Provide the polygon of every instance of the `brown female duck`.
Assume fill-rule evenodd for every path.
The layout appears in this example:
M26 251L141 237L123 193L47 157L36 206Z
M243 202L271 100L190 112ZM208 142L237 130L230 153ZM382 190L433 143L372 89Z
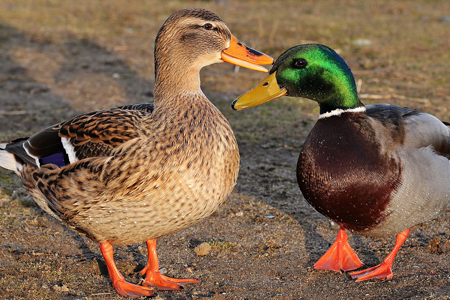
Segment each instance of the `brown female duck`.
M345 229L367 237L386 237L396 235L396 241L393 250L380 265L365 270L351 273L359 282L373 278L388 279L393 277L391 269L395 255L408 236L410 227L435 218L450 205L450 130L445 124L432 115L420 111L388 104L363 105L359 100L353 75L344 60L333 50L323 45L312 44L293 47L282 54L275 63L268 77L256 88L233 102L234 109L243 109L264 103L284 95L303 97L319 102L320 108L319 119L308 136L301 151L297 168L297 180L304 197L318 211L340 225L337 240L316 264L314 268L338 271L358 269L362 264L348 243Z
M200 88L199 70L204 66L224 61L261 71L266 70L258 64L271 64L273 59L242 44L232 36L224 22L214 13L202 9L180 10L168 18L157 35L155 50L156 79L154 104L138 104L85 114L46 129L30 137L0 144L0 165L17 173L21 178L24 185L41 208L73 229L98 242L106 262L112 283L119 294L132 297L149 296L155 294L149 285L161 289L180 289L184 284L199 282L193 279L172 279L160 274L156 252L156 238L175 232L196 223L211 214L227 197L235 185L238 173L239 155L237 144L229 123L216 107L205 97ZM144 287L126 282L114 263L112 244L125 245L137 243L147 241L148 251L148 264L140 273L146 274Z

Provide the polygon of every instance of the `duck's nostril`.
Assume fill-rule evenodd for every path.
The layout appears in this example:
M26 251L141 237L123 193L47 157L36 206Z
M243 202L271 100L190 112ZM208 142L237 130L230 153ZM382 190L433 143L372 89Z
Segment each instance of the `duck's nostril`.
M266 82L261 86L265 87L269 85L269 84L270 83Z
M237 45L242 46L244 45L240 42L238 42Z

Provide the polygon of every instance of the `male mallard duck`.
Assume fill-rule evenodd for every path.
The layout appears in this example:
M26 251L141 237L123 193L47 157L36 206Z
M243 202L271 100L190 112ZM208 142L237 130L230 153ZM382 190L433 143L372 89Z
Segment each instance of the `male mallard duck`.
M238 147L230 125L217 108L205 97L200 88L199 70L204 66L224 61L261 71L265 69L257 64L272 64L273 59L244 45L234 38L225 24L216 14L202 9L193 9L176 12L167 19L158 33L155 47L156 83L154 93L154 104L131 105L82 115L48 128L30 137L0 144L0 166L16 172L21 178L24 185L41 208L73 229L100 243L100 249L105 259L111 280L118 293L124 296L136 297L153 295L153 289L147 285L163 289L180 289L184 284L199 282L193 279L173 279L160 274L156 252L156 238L181 230L207 217L223 202L233 189L238 175L239 161ZM112 244L125 245L137 243L147 241L148 253L148 263L141 273L146 274L144 287L126 282L114 263Z
M338 271L358 269L362 264L348 243L345 230L368 237L385 237L396 235L396 242L393 250L379 266L350 274L359 281L373 278L390 279L393 275L391 269L395 255L408 236L410 227L437 217L450 203L450 163L448 157L450 153L450 132L445 124L432 115L417 110L385 104L378 104L365 106L359 100L353 75L343 59L333 50L323 45L309 44L294 47L286 51L278 58L266 79L253 90L235 100L232 105L238 110L258 105L285 95L302 97L317 101L320 107L320 116L305 142L298 161L297 174L298 183L306 200L318 211L341 226L336 241L320 260L315 264L315 268Z

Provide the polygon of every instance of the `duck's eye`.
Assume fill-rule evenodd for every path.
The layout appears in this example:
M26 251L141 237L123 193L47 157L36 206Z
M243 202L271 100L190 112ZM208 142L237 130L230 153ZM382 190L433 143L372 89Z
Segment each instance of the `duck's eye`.
M302 69L306 67L308 63L305 58L298 58L300 59L295 59L293 63L293 67L298 69Z
M209 30L213 29L213 25L209 23L207 23L203 25L203 27L204 29Z

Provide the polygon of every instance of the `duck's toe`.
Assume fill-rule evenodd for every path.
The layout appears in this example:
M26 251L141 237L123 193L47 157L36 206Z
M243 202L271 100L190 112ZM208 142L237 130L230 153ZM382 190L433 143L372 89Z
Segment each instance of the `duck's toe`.
M353 272L350 274L353 280L354 279L358 279L355 281L363 281L373 279L379 279L381 280L390 279L394 276L393 275L391 267L393 266L388 263L384 262L382 262L382 263L374 267L370 268L360 271Z
M199 283L201 281L194 279L177 279L168 277L162 274L158 271L148 271L146 274L145 280L143 284L145 286L149 286L157 288L161 290L177 290L182 289L185 284Z
M394 259L398 251L402 245L405 241L408 235L410 230L406 229L405 231L399 233L396 237L396 241L393 249L388 256L384 259L382 263L374 267L364 270L350 273L353 279L358 279L355 281L363 281L371 279L382 279L380 280L390 279L393 277L392 268Z
M127 297L133 298L137 298L143 296L155 296L155 293L152 287L143 286L132 284L123 280L118 280L113 283L113 285L117 292L121 295Z
M362 262L359 259L356 254L351 247L348 242L348 237L344 229L340 228L338 235L335 242L323 256L318 260L314 266L315 269L319 269L330 270L338 272L342 271L349 271L357 269L363 266Z

